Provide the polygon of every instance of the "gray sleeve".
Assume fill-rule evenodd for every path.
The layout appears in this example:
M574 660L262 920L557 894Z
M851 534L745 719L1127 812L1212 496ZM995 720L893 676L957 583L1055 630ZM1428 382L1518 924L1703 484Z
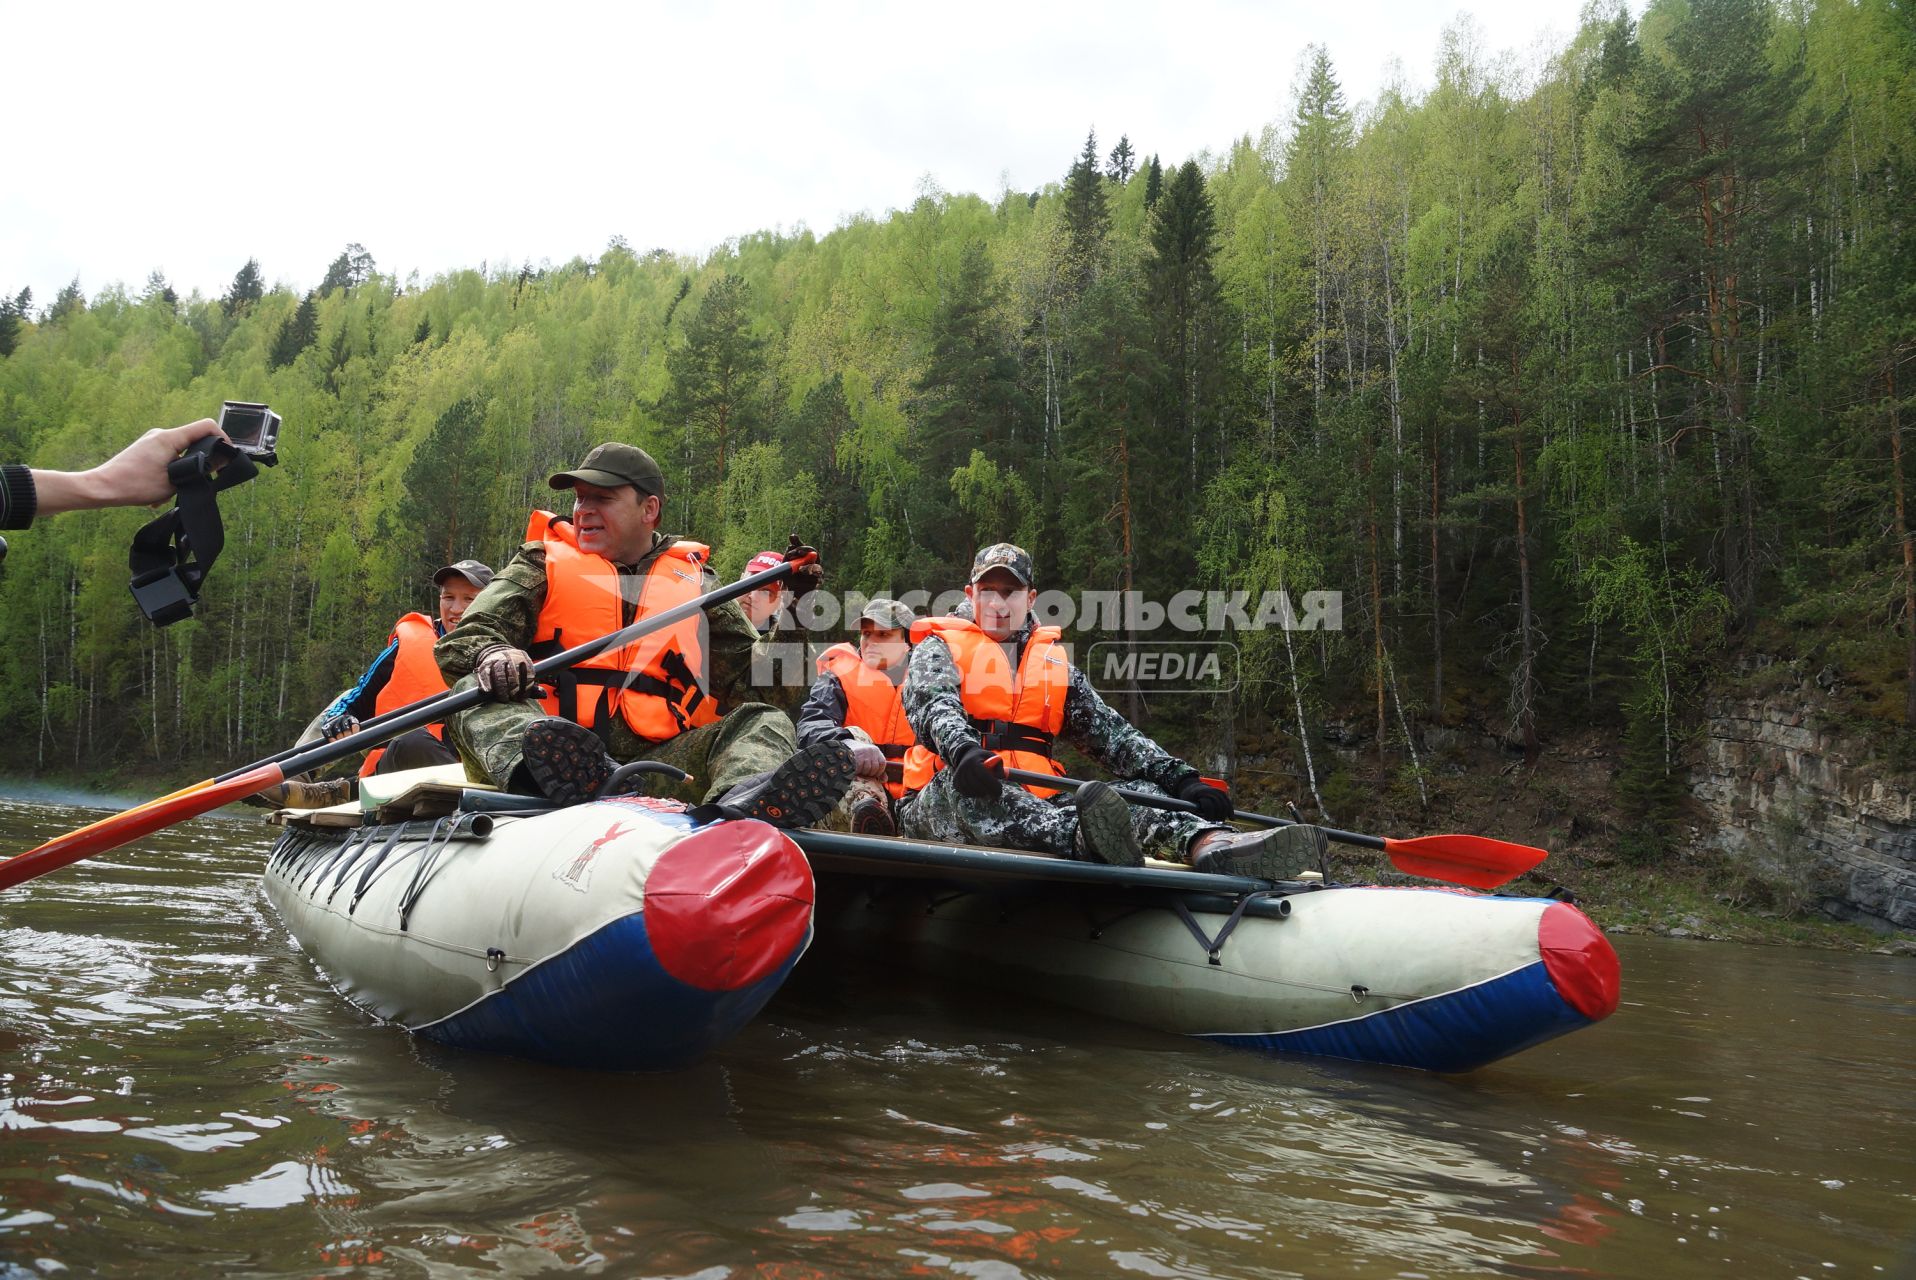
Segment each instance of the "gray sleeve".
M1197 772L1189 764L1173 756L1121 716L1100 697L1080 669L1072 667L1061 737L1099 763L1105 770L1118 778L1151 782L1170 791Z

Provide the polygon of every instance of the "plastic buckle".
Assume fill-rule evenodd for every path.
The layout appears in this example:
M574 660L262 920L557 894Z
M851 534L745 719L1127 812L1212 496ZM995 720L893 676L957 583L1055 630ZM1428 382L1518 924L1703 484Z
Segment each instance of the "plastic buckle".
M156 626L166 626L190 617L196 600L176 568L150 571L135 578L130 585L130 590L143 614Z

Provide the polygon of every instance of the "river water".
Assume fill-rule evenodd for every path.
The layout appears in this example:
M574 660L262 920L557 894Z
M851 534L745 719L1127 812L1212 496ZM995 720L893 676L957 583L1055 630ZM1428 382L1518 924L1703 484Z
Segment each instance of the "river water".
M1272 1060L977 992L940 990L814 953L758 1023L700 1068L668 1077L605 1076L441 1050L371 1021L338 998L289 939L258 887L270 832L251 818L208 818L0 895L0 1278L47 1274L287 1276L752 1276L1601 1277L1916 1276L1916 960L1622 937L1623 1006L1610 1021L1463 1078L1308 1059ZM14 851L100 815L0 799L0 849Z

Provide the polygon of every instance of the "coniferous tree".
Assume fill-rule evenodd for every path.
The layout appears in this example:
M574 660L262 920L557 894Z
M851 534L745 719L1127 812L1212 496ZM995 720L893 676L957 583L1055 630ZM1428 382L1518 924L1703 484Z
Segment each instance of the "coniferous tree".
M995 314L1002 299L989 252L982 240L966 244L957 275L931 319L929 357L915 385L915 416L923 480L916 490L913 523L923 545L955 572L970 553L970 532L959 519L951 486L952 474L966 465L974 448L993 464L1018 465L1025 454L1017 432L1029 408Z
M293 363L302 352L316 342L318 335L318 320L314 294L310 291L303 298L293 313L281 324L268 358L271 368L282 368Z
M373 257L360 245L355 243L348 245L330 264L317 291L322 298L328 296L337 289L350 289L369 280L375 268Z
M48 309L44 318L47 323L59 323L71 316L86 309L86 300L80 286L80 280L76 277L58 292L53 303Z
M0 358L10 356L17 347L22 326L23 315L18 307L16 298L0 296Z
M264 295L263 277L257 259L249 258L242 268L237 272L226 295L222 298L222 308L228 316L237 316L250 310Z
M149 304L158 303L170 311L176 311L179 302L177 292L171 287L162 271L155 270L150 273L141 297L142 302Z
M759 397L766 365L765 340L752 331L752 288L742 276L728 272L712 285L685 326L685 342L667 354L665 363L671 382L659 407L664 420L680 432L684 453L685 477L681 494L707 496L714 502L722 487L730 452L760 439L763 415Z
M463 397L443 411L407 466L403 489L408 495L408 518L417 538L407 579L416 582L440 567L468 557L491 561L483 532L489 527L490 501L498 462L484 432L484 410L476 398Z
M1798 117L1806 77L1800 54L1778 67L1771 62L1772 10L1763 0L1698 0L1679 15L1664 41L1670 58L1639 60L1642 116L1625 153L1639 165L1640 228L1655 226L1669 259L1657 267L1663 278L1661 312L1682 317L1693 336L1689 350L1658 360L1668 374L1699 383L1689 407L1693 425L1710 422L1723 579L1738 620L1748 621L1757 601L1757 580L1763 558L1759 425L1751 420L1757 327L1749 323L1749 292L1767 260L1774 262L1805 199L1799 175L1809 154L1828 148L1830 122Z
M793 471L809 473L817 483L820 497L815 545L827 563L845 565L856 564L855 536L863 516L863 498L850 464L851 437L857 426L844 396L843 375L835 374L808 391L797 412L782 422L779 434L784 456Z
M1128 140L1128 136L1121 135L1120 141L1110 154L1107 174L1120 185L1126 184L1136 168L1136 155Z
M1217 249L1215 209L1196 161L1187 161L1175 172L1151 215L1146 284L1158 357L1165 369L1161 407L1161 455L1154 461L1196 492L1222 462L1224 390L1228 369L1224 308L1215 271Z
M1095 134L1093 130L1087 137L1083 150L1068 172L1064 192L1063 216L1067 235L1067 277L1074 293L1081 292L1096 275L1104 260L1106 235L1109 227L1109 210L1098 161Z
M1166 475L1157 441L1158 406L1163 398L1164 367L1154 341L1150 319L1140 302L1147 290L1135 267L1118 267L1101 279L1082 299L1073 329L1072 380L1065 400L1063 426L1063 544L1059 565L1070 580L1098 590L1136 590L1143 541L1157 523L1164 502L1176 502L1177 478Z

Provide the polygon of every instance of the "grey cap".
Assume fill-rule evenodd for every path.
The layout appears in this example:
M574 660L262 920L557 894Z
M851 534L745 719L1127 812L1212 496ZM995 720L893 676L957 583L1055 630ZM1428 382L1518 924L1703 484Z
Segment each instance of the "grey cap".
M443 585L448 578L456 575L462 577L476 588L481 589L487 586L494 576L494 572L490 567L479 561L468 559L440 568L433 576L432 581L435 586Z
M607 442L594 447L577 468L550 475L548 483L554 489L567 489L580 482L608 488L631 484L643 495L663 495L663 475L656 461L647 453L636 446L618 442Z
M986 574L994 570L1003 570L1011 574L1026 587L1032 586L1033 572L1031 557L1024 549L1009 543L997 543L979 550L973 559L969 581L974 584Z
M915 619L912 609L898 601L887 598L873 598L868 603L857 619L861 624L868 621L883 629L909 630Z

